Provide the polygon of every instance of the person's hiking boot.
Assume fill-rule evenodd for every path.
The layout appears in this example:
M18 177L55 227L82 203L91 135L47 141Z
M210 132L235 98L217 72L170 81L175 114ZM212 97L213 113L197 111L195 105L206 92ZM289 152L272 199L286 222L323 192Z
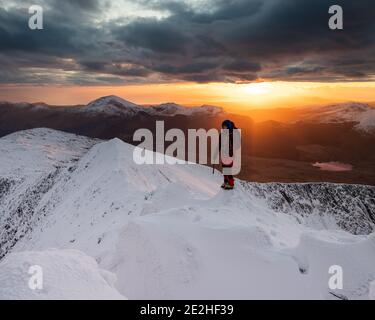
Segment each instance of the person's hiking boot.
M221 184L221 188L225 189L226 184L229 184L229 181L226 179L224 179L224 181L222 185Z
M223 188L226 190L230 190L234 189L234 186L230 184L228 183L229 182L225 183Z

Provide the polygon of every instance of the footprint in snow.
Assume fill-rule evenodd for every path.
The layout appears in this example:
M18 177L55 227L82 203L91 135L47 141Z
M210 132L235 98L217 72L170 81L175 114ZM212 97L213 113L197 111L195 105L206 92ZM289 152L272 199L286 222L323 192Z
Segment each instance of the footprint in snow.
M274 230L270 230L272 231L270 232L271 236L275 236L273 237L277 236L278 233Z
M202 220L202 217L199 215L195 215L193 221L194 222L198 222Z

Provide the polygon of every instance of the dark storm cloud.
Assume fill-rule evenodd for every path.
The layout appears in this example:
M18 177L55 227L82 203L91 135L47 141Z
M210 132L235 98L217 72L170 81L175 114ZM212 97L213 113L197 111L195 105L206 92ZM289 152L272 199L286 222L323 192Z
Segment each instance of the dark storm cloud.
M147 48L153 51L168 54L174 54L176 53L183 54L188 44L191 40L185 33L181 31L172 23L160 22L155 19L144 19L113 31L117 35L118 39L123 40L127 45L137 47Z
M28 8L21 5L7 10L0 8L0 62L1 66L0 79L1 83L72 83L91 83L95 84L100 81L105 84L102 78L95 78L95 73L99 69L90 70L83 62L82 66L78 61L89 61L105 57L110 60L117 54L108 42L106 34L98 29L92 21L95 17L94 12L100 10L99 1L71 1L50 1L45 7L43 30L33 31L28 28ZM113 67L109 74L133 77L147 75L143 67L129 68L126 75L124 69ZM112 78L114 83L119 83L119 77L107 77L108 83ZM64 76L60 74L65 71L73 71L75 72ZM107 61L106 65L111 65L111 61ZM93 71L93 75L88 74Z
M375 67L369 57L374 56L375 6L371 0L354 1L344 0L332 2L325 0L276 0L260 1L239 0L235 1L215 1L213 9L202 13L180 2L168 1L143 1L155 8L168 9L171 14L168 18L160 21L145 19L137 21L126 27L128 33L131 29L131 39L124 37L120 38L124 43L151 52L148 58L155 62L151 69L176 76L179 72L181 78L197 79L197 81L217 79L221 81L252 81L257 73L259 77L288 80L293 78L319 80L319 73L324 80L340 80L344 77L371 77L375 72ZM180 66L183 62L187 67L203 56L209 58L208 52L222 63L215 72L203 68L191 75L186 76L186 68ZM344 30L333 31L328 28L328 8L333 4L340 4L344 10ZM173 38L179 39L171 50L163 50L155 44L159 38L162 49ZM350 64L351 56L360 56L363 65ZM314 56L314 61L307 66L294 66L302 63ZM155 30L163 29L163 34L157 35ZM167 66L162 62L169 61ZM334 62L332 56L337 57Z
M78 64L86 71L116 75L120 76L145 77L149 75L150 71L141 66L134 65L128 64L124 65L120 63L114 63L110 62L110 63L103 61L83 61Z
M185 75L181 77L183 80L196 82L199 83L218 82L233 82L228 79L223 74L215 73L203 73L199 74Z
M224 65L223 68L225 70L241 72L246 71L257 72L261 70L261 66L257 63L253 63L249 61L242 60L238 59L240 60L235 60L229 63Z
M189 1L157 0L139 0L134 2L146 9L158 10L169 13L167 17L137 17L130 14L122 19L99 21L98 17L110 8L110 0L50 1L38 0L46 4L45 29L40 31L32 31L27 28L28 13L20 1L13 1L20 4L8 10L0 9L0 63L5 66L0 74L0 81L22 81L22 74L29 68L46 68L53 78L53 69L75 72L66 78L56 74L56 81L69 81L76 83L107 82L113 84L130 81L168 81L184 80L200 82L240 82L253 81L259 78L266 79L328 81L363 80L370 79L375 73L375 8L372 0L303 0L203 0L199 7L191 5ZM344 30L333 31L328 28L328 7L334 4L342 5L344 12Z
M71 54L83 53L96 48L95 39L94 28L72 18L72 16L61 11L57 12L54 11L48 12L44 15L44 24L46 27L42 30L33 31L28 28L28 21L29 15L24 8L10 11L0 8L0 49L2 53L6 51L22 52L26 55L33 53L44 53L65 58Z
M58 0L54 0L55 5L53 6L58 7L62 5L67 5L81 9L87 10L91 10L96 11L100 9L100 1L98 0L63 0L65 1Z
M189 74L204 73L209 70L211 70L218 67L218 64L211 62L207 62L203 61L205 62L196 62L188 64L184 64L180 66L177 66L168 64L164 64L154 67L154 70L158 71L162 73L175 75L182 74Z

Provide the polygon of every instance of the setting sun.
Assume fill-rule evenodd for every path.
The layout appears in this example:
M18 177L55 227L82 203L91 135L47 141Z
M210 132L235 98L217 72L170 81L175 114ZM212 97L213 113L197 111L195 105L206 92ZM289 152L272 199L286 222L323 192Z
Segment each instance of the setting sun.
M270 93L272 90L272 83L268 83L262 82L264 83L243 84L241 88L243 90L244 94L253 95L262 95Z

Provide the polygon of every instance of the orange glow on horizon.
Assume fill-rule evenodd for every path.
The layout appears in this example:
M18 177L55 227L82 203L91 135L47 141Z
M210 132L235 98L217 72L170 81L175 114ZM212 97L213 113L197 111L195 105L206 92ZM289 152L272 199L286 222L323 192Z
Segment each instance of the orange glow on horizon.
M54 86L10 85L0 86L0 100L16 102L26 101L31 102L43 102L54 105L68 105L85 104L104 95L116 95L138 104L157 104L167 102L173 102L189 106L207 104L221 106L229 110L242 113L254 108L294 107L315 104L320 104L353 101L366 102L375 102L375 82L322 83L308 82L278 82L263 82L244 84L211 83L207 84L184 83L164 84L154 84L119 86Z

